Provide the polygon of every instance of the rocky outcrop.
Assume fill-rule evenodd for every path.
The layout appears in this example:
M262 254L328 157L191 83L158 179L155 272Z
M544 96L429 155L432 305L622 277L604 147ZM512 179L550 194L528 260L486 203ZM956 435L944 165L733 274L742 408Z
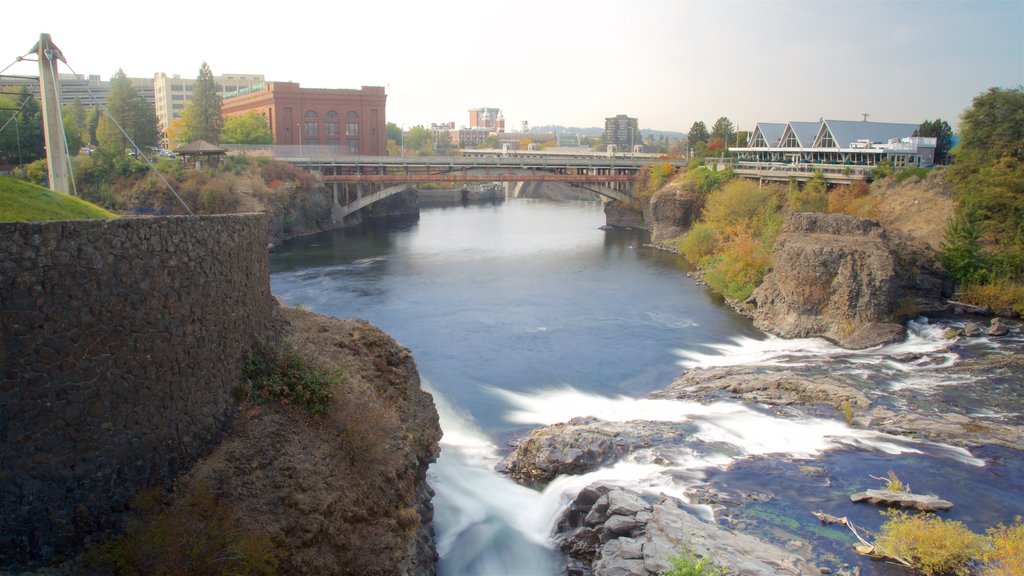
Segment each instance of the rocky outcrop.
M846 348L859 349L897 341L904 337L903 320L924 311L941 308L952 287L948 276L932 249L917 244L906 234L883 229L877 222L839 214L800 213L787 216L773 249L773 269L751 298L756 305L755 326L785 338L824 337Z
M686 232L699 217L703 208L704 198L696 192L687 188L680 184L672 183L656 191L644 206L644 216L651 234L651 242L657 245L672 247L673 241Z
M725 367L721 368L691 370L663 390L652 393L650 397L696 400L704 400L725 393L746 401L777 405L810 404L827 404L839 410L849 408L867 408L870 404L868 398L848 382L838 377L819 376L811 377L797 374L791 371L763 372L751 367Z
M686 510L682 502L665 494L655 499L602 483L595 483L583 489L568 508L557 528L556 542L570 560L565 573L578 576L652 576L671 568L670 558L684 549L702 557L707 556L731 574L758 575L792 575L820 573L802 558L754 537L725 529L715 524L704 522Z
M634 205L625 204L617 200L610 200L604 204L604 210L606 217L606 226L614 228L646 229L647 225L642 211L638 210Z
M410 352L367 322L332 319L286 308L282 313L292 328L290 340L300 354L332 366L344 367L345 383L335 389L329 413L313 421L302 408L270 402L246 407L221 444L188 474L176 491L185 493L193 486L207 486L236 511L243 525L256 527L271 538L282 552L278 574L343 574L416 575L433 574L436 555L433 545L431 491L426 481L427 466L437 457L441 432L431 396L421 389L417 369Z
M615 423L591 418L576 418L567 422L533 430L529 436L518 441L513 451L503 462L500 467L518 482L538 488L542 487L560 474L582 474L613 463L624 455L639 449L677 443L682 436L690 434L684 424L665 422L635 421Z
M877 505L890 506L896 506L931 512L948 510L953 508L953 503L933 495L914 494L909 492L884 489L870 489L850 495L851 502L866 502Z

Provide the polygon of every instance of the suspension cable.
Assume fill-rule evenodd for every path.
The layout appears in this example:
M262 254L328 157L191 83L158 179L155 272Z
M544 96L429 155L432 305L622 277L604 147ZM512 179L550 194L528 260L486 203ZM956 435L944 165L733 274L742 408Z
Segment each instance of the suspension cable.
M160 178L166 186L186 210L190 216L195 214L185 201L184 201L174 188L153 164L148 157L127 133L117 120L92 92L87 83L83 82L83 85L92 100L114 124L130 143L147 164ZM82 82L82 78L65 60L65 64L78 80Z
M22 102L22 104L16 109L14 114L5 122L3 126L0 126L0 133L19 115L32 96L28 95Z

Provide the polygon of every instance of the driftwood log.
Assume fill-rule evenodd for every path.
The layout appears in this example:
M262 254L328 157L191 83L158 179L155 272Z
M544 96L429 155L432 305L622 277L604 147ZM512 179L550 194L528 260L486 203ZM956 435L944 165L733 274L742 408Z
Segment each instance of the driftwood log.
M947 510L953 507L953 503L931 495L923 495L902 491L896 491L880 489L869 489L850 496L851 501L856 502L866 501L872 504L881 505L899 506L905 508L912 508L923 511L936 511Z

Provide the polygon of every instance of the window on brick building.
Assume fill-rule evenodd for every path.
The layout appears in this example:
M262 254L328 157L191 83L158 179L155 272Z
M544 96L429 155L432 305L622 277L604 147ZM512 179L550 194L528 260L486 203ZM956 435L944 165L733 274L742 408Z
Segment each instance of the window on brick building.
M351 137L358 137L359 133L358 113L351 111L346 114L346 136Z

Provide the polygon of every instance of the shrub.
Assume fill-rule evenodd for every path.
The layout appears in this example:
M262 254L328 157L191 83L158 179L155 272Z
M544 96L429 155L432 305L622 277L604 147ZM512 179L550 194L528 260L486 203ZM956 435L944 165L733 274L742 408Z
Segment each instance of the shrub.
M710 562L709 557L705 556L698 559L695 554L684 548L678 554L669 558L672 567L669 569L660 573L660 576L723 576L728 573L724 569L717 566Z
M277 350L271 350L261 347L246 359L245 375L251 384L253 395L258 401L277 400L287 404L296 404L304 407L315 417L323 415L329 408L335 385L344 382L345 376L338 370L330 370L309 362L289 346L283 346Z
M775 200L776 190L772 187L759 187L754 181L744 179L732 181L710 195L705 206L702 220L708 224L723 230L743 222L749 223L762 214L764 206L771 203Z
M162 488L144 489L134 500L134 512L123 535L92 550L88 556L93 563L104 566L119 575L147 574L212 576L228 575L259 575L276 573L280 554L268 536L245 526L235 515L231 508L204 484L189 491L175 504L166 507L161 501Z
M764 244L753 237L749 227L737 227L732 229L728 239L723 243L721 253L708 265L704 278L710 287L728 299L741 302L747 299L762 281L772 264L770 249Z
M895 179L897 183L902 183L911 178L916 178L919 180L926 178L930 170L928 168L920 167L909 167L902 170L896 174Z
M858 181L851 185L845 185L837 186L828 196L828 212L856 215L851 210L855 201L866 196L869 191L869 187L865 181Z
M787 195L787 204L791 212L826 212L828 208L828 198L827 183L819 170L810 180L801 187L794 185Z
M709 224L698 222L684 235L677 246L677 250L690 262L695 265L705 265L707 259L714 255L719 249L720 244L717 230Z
M981 570L982 576L1015 576L1024 574L1024 527L1021 516L1017 516L1013 525L1008 527L1001 524L997 527L987 530L991 545L983 557L985 564Z
M1019 314L1024 315L1024 284L1017 283L1009 280L997 280L990 284L970 284L960 287L960 298L972 304L987 307L993 310L1001 310L1009 308Z
M945 520L932 514L910 514L900 511L885 513L891 518L883 524L876 545L877 552L885 556L905 560L916 570L926 575L946 574L967 575L971 560L980 557L984 551L984 538L970 531L961 522Z

